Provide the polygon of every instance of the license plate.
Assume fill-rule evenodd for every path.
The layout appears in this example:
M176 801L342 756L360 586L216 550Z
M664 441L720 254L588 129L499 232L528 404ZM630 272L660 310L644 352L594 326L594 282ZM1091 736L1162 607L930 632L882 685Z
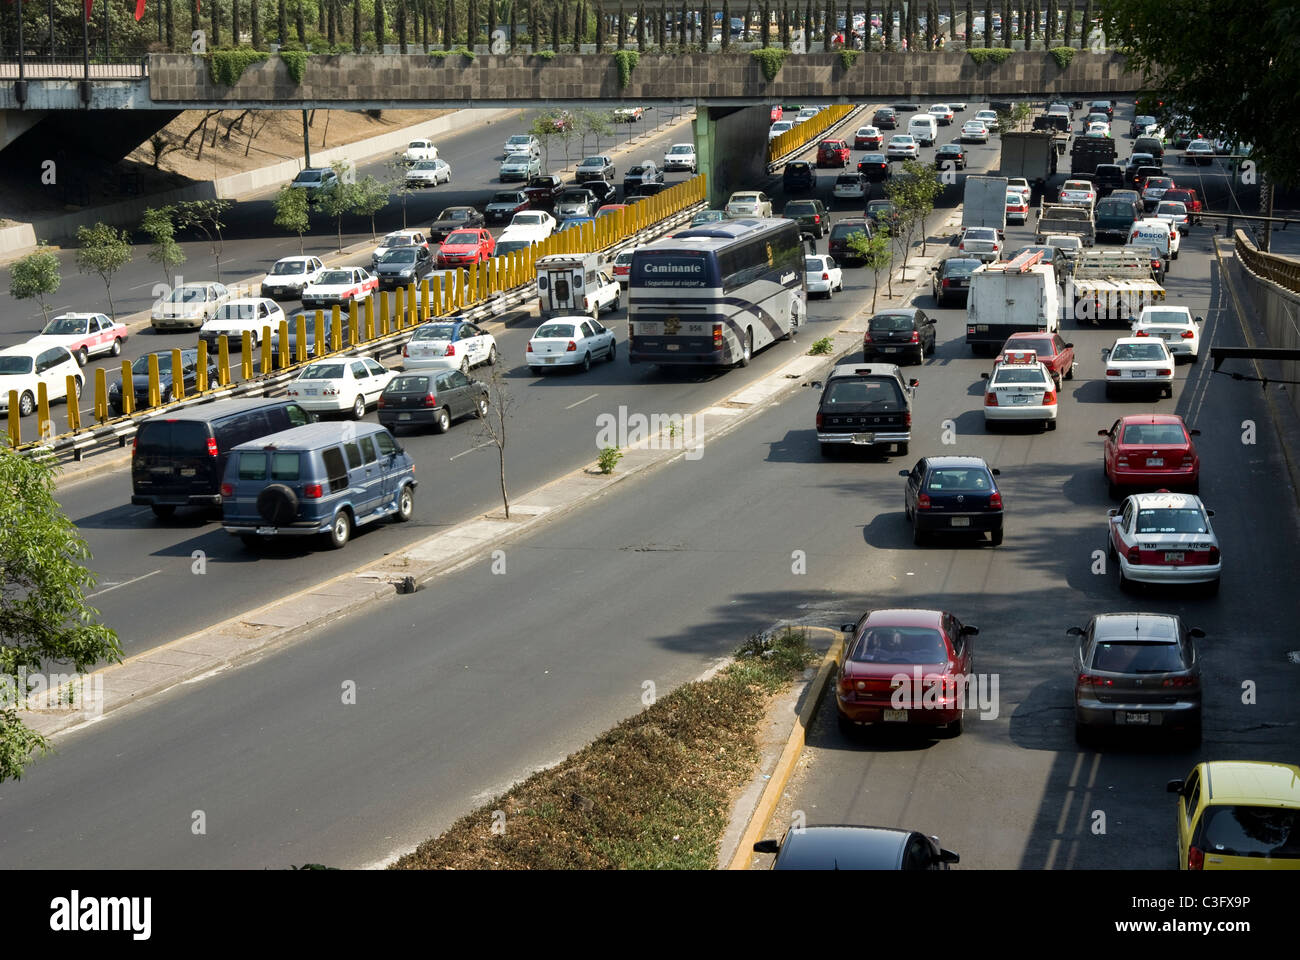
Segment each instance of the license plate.
M182 477L192 477L196 475L196 468L182 468L179 472Z
M269 536L277 534L277 527L263 526L256 528L256 533L261 536Z
M676 351L680 349L680 345L676 344L665 344L665 349L669 351Z
M307 396L317 396L319 391L315 388L306 388L303 393Z
M988 332L989 328L988 325L979 324L975 326L976 332Z
M1185 552L1165 552L1164 557L1166 563L1182 563L1185 559Z
M1150 714L1147 712L1133 712L1125 711L1124 716L1124 723L1131 724L1141 725L1150 723Z
M860 433L853 435L852 440L853 444L874 444L874 433Z
M1164 463L1163 458L1146 458L1146 467L1163 467Z
M886 346L881 348L883 352L897 352L902 348L895 346Z
M1027 404L1031 398L1027 395L1016 395L1011 397L1012 402L1016 404Z
M886 709L882 711L882 718L884 722L907 722L907 711L903 710L898 710Z
M1135 370L1131 372L1131 378L1145 378L1147 375L1147 371L1141 370Z
M954 527L970 527L970 517L957 517L955 516L950 518L950 524Z
M399 421L409 421L411 418L411 413L399 413Z
M554 357L546 357L545 359L544 357L545 362L549 364L554 363L556 358Z

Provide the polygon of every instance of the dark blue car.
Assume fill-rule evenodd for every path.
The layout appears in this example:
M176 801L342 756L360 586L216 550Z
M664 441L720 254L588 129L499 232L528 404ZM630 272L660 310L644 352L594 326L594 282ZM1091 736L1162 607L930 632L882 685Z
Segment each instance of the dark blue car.
M914 544L921 545L929 535L976 534L988 533L993 547L1003 542L1003 501L996 480L1000 470L989 467L983 459L975 457L943 456L923 458L909 471L900 471L900 476L906 477L905 515L912 527Z

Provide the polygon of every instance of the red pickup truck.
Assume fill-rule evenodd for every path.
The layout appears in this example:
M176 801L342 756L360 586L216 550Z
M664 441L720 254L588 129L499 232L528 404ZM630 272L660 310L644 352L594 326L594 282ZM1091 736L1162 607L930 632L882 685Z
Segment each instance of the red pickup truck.
M525 192L533 208L548 208L553 206L556 199L565 188L563 181L556 175L533 176L528 182Z

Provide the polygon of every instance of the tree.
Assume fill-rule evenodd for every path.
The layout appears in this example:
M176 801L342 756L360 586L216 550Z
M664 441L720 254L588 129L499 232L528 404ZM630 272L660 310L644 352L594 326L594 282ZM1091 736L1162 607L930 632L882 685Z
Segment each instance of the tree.
M179 228L186 229L192 228L203 234L209 243L214 257L217 282L221 281L221 257L224 250L223 230L227 226L221 219L231 208L233 203L230 199L215 198L203 200L180 202L176 208L176 223Z
M98 580L85 565L91 554L77 527L67 518L55 497L55 474L49 465L0 448L0 526L6 533L0 540L0 782L20 779L33 754L49 752L50 742L21 722L17 708L32 690L35 678L43 678L50 692L72 681L70 693L76 697L75 678L106 662L120 662L123 653L115 631L97 622L98 611L86 604L86 593ZM65 669L69 663L76 674L47 673L47 666Z
M616 40L617 50L625 50L627 39L626 20L624 6L620 3L618 10L618 18Z
M591 135L595 137L595 153L600 154L600 137L611 134L612 130L609 114L606 110L585 109L578 112L577 124L582 140L583 151L586 152L587 137Z
M175 240L174 207L169 205L157 209L145 208L139 229L150 238L151 248L147 258L162 266L168 286L173 283L173 270L185 262L186 258L182 248Z
M1065 0L1065 10L1064 27L1062 39L1062 45L1069 47L1072 43L1073 28L1074 18L1074 4L1073 0Z
M44 316L46 325L50 321L49 310L44 298L57 292L61 284L58 257L41 243L36 251L14 262L10 272L10 296L17 300L36 298Z
M729 50L731 35L731 17L730 0L722 0L722 5L721 16L722 20L720 38L720 49L724 52Z
M881 224L873 232L870 238L860 232L851 233L847 239L848 246L856 255L862 259L864 264L873 274L872 313L876 311L879 271L884 270L888 271L892 262L892 254L889 228ZM892 274L887 274L887 281L889 288L889 294L892 298Z
M767 49L770 45L770 9L769 0L763 0L760 12L760 46Z
M553 51L559 54L561 41L560 36L560 27L561 21L558 3L552 10L551 35L551 46Z
M751 24L753 16L752 0L747 0L746 5L745 12L743 17L742 42L747 44L751 42Z
M250 0L250 6L249 11L251 23L251 40L253 48L258 50L262 49L263 43L259 0Z
M505 517L509 520L510 510L506 478L506 467L507 427L513 406L513 399L502 372L503 363L496 363L490 369L490 375L485 382L488 392L488 406L485 415L478 421L482 438L496 447L499 461L499 481Z
M536 116L528 132L537 138L541 144L545 155L546 164L548 169L550 164L549 151L549 145L551 141L559 132L556 127L557 112L549 111Z
M1079 48L1084 49L1088 47L1090 36L1093 30L1093 4L1092 0L1087 0L1084 8ZM1294 21L1292 27L1294 30Z
M352 164L346 160L337 160L331 166L336 175L335 181L328 187L318 191L313 201L314 207L327 217L335 220L338 243L338 250L342 252L341 222L344 216L355 211L358 206L358 189Z
M894 13L892 0L888 0L885 4L882 20L882 43L883 49L888 50L892 48L894 40L893 35L893 13Z
M124 230L120 231L101 222L97 222L92 227L80 226L76 234L79 245L75 257L78 269L82 273L98 275L105 284L110 316L115 316L115 309L111 295L111 276L132 259L131 247L128 233Z
M830 51L833 45L832 42L836 27L835 0L826 0L825 9L823 15L823 35L822 39L823 51Z
M900 189L897 195L890 193L890 199L894 201L896 210L901 206L907 209L919 226L922 238L922 255L926 255L926 234L925 225L926 219L933 211L935 201L944 189L937 171L929 164L916 160L904 160L903 165L903 175L898 181Z
M372 231L372 240L376 240L375 215L389 204L390 200L389 185L372 176L368 175L357 184L357 191L353 212L369 218Z
M310 203L305 190L286 184L280 189L273 202L275 214L273 224L281 229L298 234L300 242L300 254L305 254L303 235L310 230Z

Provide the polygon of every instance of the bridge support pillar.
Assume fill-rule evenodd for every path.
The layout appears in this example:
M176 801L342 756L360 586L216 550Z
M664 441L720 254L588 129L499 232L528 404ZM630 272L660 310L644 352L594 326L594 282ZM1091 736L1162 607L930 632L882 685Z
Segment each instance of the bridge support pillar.
M762 105L739 107L698 106L695 123L695 137L698 169L708 177L710 208L721 208L733 191L745 189L760 189L766 180L767 135L770 124L770 107Z

